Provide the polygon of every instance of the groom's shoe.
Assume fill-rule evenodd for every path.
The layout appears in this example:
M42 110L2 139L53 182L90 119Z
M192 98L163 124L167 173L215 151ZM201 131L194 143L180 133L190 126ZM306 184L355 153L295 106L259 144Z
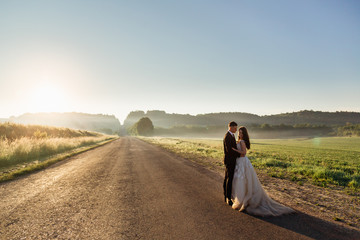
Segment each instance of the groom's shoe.
M230 207L231 205L232 207L233 203L231 199L227 199L227 203Z

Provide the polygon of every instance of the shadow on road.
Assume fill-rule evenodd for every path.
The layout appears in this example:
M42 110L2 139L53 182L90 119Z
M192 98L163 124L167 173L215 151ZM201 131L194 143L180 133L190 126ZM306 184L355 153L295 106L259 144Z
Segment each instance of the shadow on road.
M312 216L306 214L301 212L298 212L293 214L276 217L264 217L252 216L256 218L278 226L311 238L328 240L329 239L360 239L360 232L354 229L349 229L335 224Z

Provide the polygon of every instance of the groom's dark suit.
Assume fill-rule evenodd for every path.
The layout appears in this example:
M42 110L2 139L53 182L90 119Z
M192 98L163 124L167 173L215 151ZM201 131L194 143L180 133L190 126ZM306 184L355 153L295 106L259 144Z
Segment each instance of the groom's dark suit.
M225 135L224 138L223 142L224 148L224 163L226 168L225 171L225 175L223 187L224 189L224 196L230 200L231 200L232 186L232 184L234 173L236 162L236 158L241 156L240 155L240 154L232 149L232 148L236 148L236 141L234 136L228 131Z

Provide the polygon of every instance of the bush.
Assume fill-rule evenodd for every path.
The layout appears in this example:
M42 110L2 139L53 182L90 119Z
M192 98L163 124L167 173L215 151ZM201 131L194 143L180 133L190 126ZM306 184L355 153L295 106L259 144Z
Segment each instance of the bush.
M336 170L325 168L327 169L320 169L314 172L313 179L317 182L328 182L342 186L346 186L350 183L349 182L351 179L350 175L341 170Z
M129 131L130 133L130 134L134 135L149 136L153 134L154 128L152 121L147 117L143 117L131 127Z
M330 170L326 169L325 173L327 178L331 179L331 180L339 185L344 186L348 185L350 179L349 175L345 174L343 171L337 170Z

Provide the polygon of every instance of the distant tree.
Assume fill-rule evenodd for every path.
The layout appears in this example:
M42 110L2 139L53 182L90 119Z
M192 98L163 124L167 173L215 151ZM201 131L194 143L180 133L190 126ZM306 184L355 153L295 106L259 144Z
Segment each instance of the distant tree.
M337 129L337 135L340 136L360 136L360 124L352 124L348 123L344 126L342 126Z
M149 117L153 116L160 117L166 116L166 112L165 111L157 110L150 110L152 111L147 111L146 115L151 116Z
M145 112L143 111L134 111L130 112L124 121L123 125L127 127L125 128L128 128L132 126L138 121L139 121L140 118L145 117Z
M113 130L109 128L104 128L100 129L96 129L96 132L104 133L109 135L114 134Z
M272 128L269 124L265 123L261 125L261 129L266 130L270 130Z
M133 136L134 135L148 136L153 134L154 128L152 121L147 117L143 117L130 128L130 132Z
M293 126L289 125L286 125L282 123L276 127L280 130L289 130L293 129Z

